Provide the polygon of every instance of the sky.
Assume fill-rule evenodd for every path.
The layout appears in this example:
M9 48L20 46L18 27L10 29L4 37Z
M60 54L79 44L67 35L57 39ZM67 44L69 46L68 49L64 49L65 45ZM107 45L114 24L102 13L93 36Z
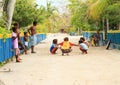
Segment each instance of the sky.
M66 5L69 3L68 0L48 0L49 1L50 1L53 6L57 7L60 13L62 13L66 11L67 10ZM36 2L40 7L41 5L46 7L46 2L47 0L36 0Z

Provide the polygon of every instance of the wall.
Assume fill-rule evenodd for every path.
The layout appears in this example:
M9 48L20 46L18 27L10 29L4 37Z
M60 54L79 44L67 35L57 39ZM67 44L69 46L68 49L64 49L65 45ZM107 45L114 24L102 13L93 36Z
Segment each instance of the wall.
M110 47L114 49L119 49L120 51L120 32L108 32L107 37L107 39L105 41L103 38L103 33L101 32L100 34L101 38L100 42L102 43L99 43L103 46L104 45L106 45L109 40L111 40L111 44ZM88 31L90 32L83 32L83 36L84 36L86 40L90 41L90 38L92 34L96 34L96 32L92 32Z
M0 63L7 60L11 58L15 55L14 50L12 48L12 39L11 38L7 38L5 43L4 41L3 43L3 39L1 37L0 40ZM37 34L37 45L39 43L46 38L46 34ZM24 39L25 38L21 37L22 42L24 43ZM30 47L30 41L29 43L29 49Z

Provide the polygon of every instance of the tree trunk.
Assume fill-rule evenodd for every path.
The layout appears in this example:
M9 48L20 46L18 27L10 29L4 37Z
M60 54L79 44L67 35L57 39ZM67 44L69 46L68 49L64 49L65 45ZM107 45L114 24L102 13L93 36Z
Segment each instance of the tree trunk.
M107 24L107 30L109 30L109 19L106 20Z
M0 20L2 18L3 6L3 0L0 0Z
M7 9L6 8L7 16L7 24L6 24L8 31L10 29L12 21L12 19L14 11L14 7L15 7L16 0L8 0Z
M105 24L104 26L105 20L103 16L102 20L102 24L103 30L103 40L105 40Z
M119 31L120 29L120 22L119 24Z
M80 34L80 30L78 26L78 37Z

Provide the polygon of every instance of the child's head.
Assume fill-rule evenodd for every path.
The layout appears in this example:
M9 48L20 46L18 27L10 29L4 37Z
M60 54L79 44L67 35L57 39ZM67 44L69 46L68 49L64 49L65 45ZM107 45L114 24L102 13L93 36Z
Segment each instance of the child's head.
M28 33L26 32L24 32L24 36L28 36Z
M14 26L15 27L19 27L19 24L17 22L13 24Z
M79 43L80 44L84 42L80 40Z
M53 42L53 44L57 44L57 39L54 39Z
M12 28L13 32L18 33L19 33L19 31L18 27L14 27Z
M66 37L65 36L64 41L69 41L69 39L70 38Z
M94 38L94 35L90 36L93 38Z
M34 21L33 24L35 27L37 25L37 21Z
M84 39L86 38L82 37L81 36L80 41L84 41L83 42L86 40Z

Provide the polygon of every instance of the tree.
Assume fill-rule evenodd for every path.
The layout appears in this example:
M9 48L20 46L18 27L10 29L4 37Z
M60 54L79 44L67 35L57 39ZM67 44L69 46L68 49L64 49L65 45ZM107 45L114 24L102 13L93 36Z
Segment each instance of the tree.
M9 30L11 26L13 15L15 5L16 1L17 0L4 0L5 4L4 5L4 11L7 13L5 14L7 18L6 23L6 28Z
M89 28L88 17L87 12L88 4L79 0L70 0L71 4L67 7L69 7L71 11L71 24L74 28L75 26L76 31L80 29L83 30L88 30Z
M119 28L120 20L120 9L119 11L120 7L120 2L118 3L116 3L112 5L108 6L104 13L104 17L110 20L109 21L109 22L111 29L118 29Z

